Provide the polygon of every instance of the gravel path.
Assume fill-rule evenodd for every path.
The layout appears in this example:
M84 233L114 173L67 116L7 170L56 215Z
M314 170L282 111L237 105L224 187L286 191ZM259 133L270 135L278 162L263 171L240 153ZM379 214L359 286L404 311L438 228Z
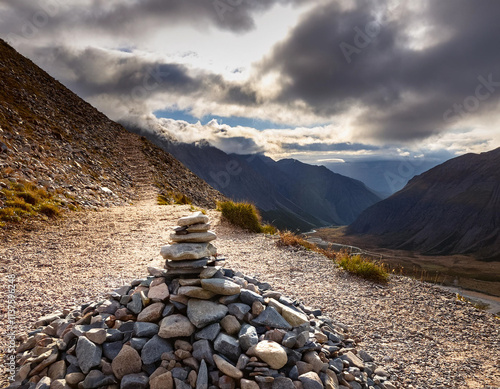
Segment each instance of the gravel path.
M385 288L352 277L337 268L327 259L315 253L276 248L274 238L242 232L225 224L217 222L215 228L219 238L216 242L219 252L227 257L227 266L272 283L274 288L311 306L322 308L329 316L351 328L354 339L392 373L400 388L484 388L488 385L500 386L500 321L492 316L456 301L453 295L432 286L401 277L393 277L389 285ZM148 265L162 266L159 248L165 243L170 228L179 217L189 212L189 206L157 206L152 198L148 198L132 206L110 208L102 211L72 214L52 226L7 240L0 250L1 302L1 351L6 351L5 325L7 306L7 275L16 276L16 331L23 332L30 328L38 317L56 310L102 297L104 292L145 274ZM210 210L209 215L213 220L218 220L218 213Z

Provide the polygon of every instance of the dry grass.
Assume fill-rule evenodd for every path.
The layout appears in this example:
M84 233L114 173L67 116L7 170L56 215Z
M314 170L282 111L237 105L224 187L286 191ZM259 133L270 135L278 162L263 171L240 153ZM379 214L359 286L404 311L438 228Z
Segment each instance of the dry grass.
M188 205L192 204L192 200L184 194L179 192L174 192L170 191L166 193L168 194L159 194L157 198L157 201L158 205L169 205L173 204L182 205Z
M284 232L280 232L280 237L277 243L278 246L302 247L308 250L314 251L324 255L335 262L341 267L350 273L365 279L380 283L387 283L389 278L389 273L385 265L357 255L353 257L346 252L336 252L332 250L325 250L299 236L289 231Z
M256 207L252 204L244 202L236 203L232 201L228 201L224 202L218 202L217 208L222 214L222 216L232 224L252 232L261 233L274 234L278 232L275 227L269 224L265 225L261 224L262 219Z

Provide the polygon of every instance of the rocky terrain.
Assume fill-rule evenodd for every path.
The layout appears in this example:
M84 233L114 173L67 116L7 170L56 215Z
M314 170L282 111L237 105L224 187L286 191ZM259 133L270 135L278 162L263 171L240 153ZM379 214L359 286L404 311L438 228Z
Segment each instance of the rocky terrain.
M368 235L383 247L415 251L431 255L472 254L483 260L500 261L500 169L500 148L483 154L468 154L448 161L412 179L404 189L385 200L367 209L359 217L347 230L347 234L357 234Z
M7 188L11 182L27 182L49 191L63 208L93 208L130 203L137 198L137 187L143 185L149 181L155 183L159 192L168 193L180 192L189 197L193 202L206 207L214 207L216 199L223 199L221 195L192 173L173 157L155 146L145 139L130 133L85 102L4 42L0 40L0 186ZM3 193L0 193L0 208L4 207Z

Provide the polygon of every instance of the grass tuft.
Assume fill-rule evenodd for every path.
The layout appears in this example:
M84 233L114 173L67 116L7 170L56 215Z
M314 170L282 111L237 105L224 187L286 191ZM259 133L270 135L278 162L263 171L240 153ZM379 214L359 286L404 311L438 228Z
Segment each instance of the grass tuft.
M59 208L55 205L50 203L44 203L40 206L39 211L40 213L46 215L44 216L52 217L54 218L59 216L60 212Z
M265 232L270 234L274 227L269 225L265 226L261 226L261 217L256 207L252 204L244 202L236 203L232 201L227 201L225 202L218 202L217 208L222 214L223 217L233 224L249 231L259 233Z
M169 198L161 194L160 193L157 197L157 201L158 205L170 205L171 203Z
M159 194L157 197L157 201L158 205L169 205L173 204L182 205L188 205L192 204L192 200L184 194L179 192L175 192L169 191L166 195L164 194Z

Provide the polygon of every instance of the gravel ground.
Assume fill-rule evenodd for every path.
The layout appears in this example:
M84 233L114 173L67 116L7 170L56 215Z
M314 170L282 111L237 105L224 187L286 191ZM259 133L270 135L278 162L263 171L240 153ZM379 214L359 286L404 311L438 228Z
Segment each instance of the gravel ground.
M217 221L214 229L219 234L216 243L220 253L227 257L227 266L271 283L274 288L311 306L320 308L333 319L350 327L354 339L393 375L392 379L402 388L484 388L488 386L500 386L500 321L493 316L456 301L455 296L430 285L395 275L388 286L380 286L351 277L319 254L276 247L274 237L246 233ZM15 275L16 332L28 331L39 316L67 307L101 298L104 292L147 274L146 266L162 266L159 250L166 241L170 229L179 217L189 212L189 206L156 206L153 200L145 200L133 206L112 208L96 212L72 214L56 224L32 233L23 233L5 240L0 249L0 274L3 283L0 288L1 352L6 352L7 275ZM214 221L218 220L218 213L210 210L209 215Z

